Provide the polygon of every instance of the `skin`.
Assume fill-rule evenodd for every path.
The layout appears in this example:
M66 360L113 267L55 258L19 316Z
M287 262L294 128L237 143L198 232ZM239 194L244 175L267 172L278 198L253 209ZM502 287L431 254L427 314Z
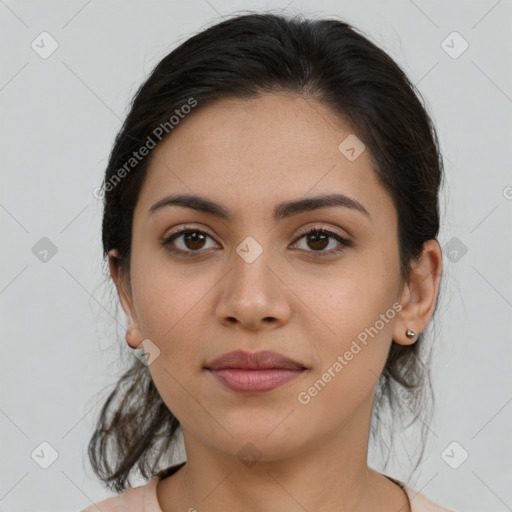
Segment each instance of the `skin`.
M134 212L130 273L122 273L116 249L109 254L110 269L130 325L125 339L132 349L148 338L161 351L148 368L162 399L182 425L188 463L181 470L158 483L157 496L163 512L193 510L213 512L229 510L262 511L357 511L405 512L410 509L403 490L367 465L370 419L377 377L381 374L392 340L405 345L416 342L404 336L407 328L419 333L426 327L434 311L441 273L441 251L436 240L428 240L408 282L402 280L399 264L397 212L389 194L376 179L368 149L351 162L337 148L353 130L314 99L282 94L268 94L249 100L223 99L192 113L151 153L151 164ZM236 348L248 351L273 350L302 363L307 369L298 378L269 392L249 397L223 388L204 367L207 362ZM402 308L307 405L298 402L298 394L308 390L350 347L357 335L373 324L397 302ZM277 203L335 192L345 194L363 205L370 215L340 205L306 212L275 222L271 213ZM214 200L233 212L229 221L182 206L168 206L148 214L150 207L163 198L176 193L195 194ZM201 251L191 257L171 253L161 239L185 227L203 230L209 235L194 244L181 235L173 244L185 252ZM323 246L302 236L304 228L325 228L353 242L339 253L327 254L340 243L329 237ZM235 250L249 235L263 248L260 256L249 264ZM258 460L250 466L241 461L238 452L249 442L258 447Z

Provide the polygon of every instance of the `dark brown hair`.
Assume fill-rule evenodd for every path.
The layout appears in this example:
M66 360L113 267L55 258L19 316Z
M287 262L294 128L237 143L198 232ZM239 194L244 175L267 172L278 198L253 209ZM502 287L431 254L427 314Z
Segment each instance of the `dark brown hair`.
M437 238L439 227L438 195L442 179L443 167L436 132L421 95L392 58L351 25L337 19L309 19L265 13L250 13L229 18L194 35L162 59L136 93L129 112L113 146L103 182L104 208L102 235L104 259L112 248L118 249L121 272L129 278L133 212L148 169L151 155L134 163L132 155L165 127L165 137L172 136L172 117L187 104L198 110L221 98L252 98L264 93L292 93L317 100L350 124L369 150L379 180L392 197L398 214L398 233L401 271L404 279L408 279L412 262L421 254L425 241ZM145 365L133 357L133 364L120 378L101 410L88 449L91 466L107 488L120 492L130 487L129 476L136 468L145 479L154 475L162 459L172 448L180 424L163 402ZM392 410L392 420L416 419L434 403L429 372L430 353L426 347L422 333L416 342L406 347L393 341L385 367L377 385L371 430L374 437L384 420L384 410ZM424 447L425 424L420 420L422 431L421 453L416 465L420 462ZM380 444L390 452L393 442Z

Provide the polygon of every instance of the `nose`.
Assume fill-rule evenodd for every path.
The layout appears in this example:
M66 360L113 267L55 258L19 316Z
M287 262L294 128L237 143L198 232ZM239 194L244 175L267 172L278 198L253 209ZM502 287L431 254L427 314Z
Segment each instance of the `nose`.
M291 315L290 298L290 292L280 275L276 262L271 260L269 251L264 250L255 261L247 262L234 251L231 269L219 283L219 295L216 305L216 316L219 322L227 326L238 324L248 330L272 329L283 325L288 322Z

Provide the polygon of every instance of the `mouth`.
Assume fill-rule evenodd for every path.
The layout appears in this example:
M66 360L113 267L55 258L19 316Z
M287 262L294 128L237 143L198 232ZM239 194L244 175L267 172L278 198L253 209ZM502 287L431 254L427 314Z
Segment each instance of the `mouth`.
M287 383L297 378L308 369L300 363L275 352L267 351L252 353L241 351L235 351L224 355L205 366L208 371L219 384L233 391L245 394L257 394L270 391Z

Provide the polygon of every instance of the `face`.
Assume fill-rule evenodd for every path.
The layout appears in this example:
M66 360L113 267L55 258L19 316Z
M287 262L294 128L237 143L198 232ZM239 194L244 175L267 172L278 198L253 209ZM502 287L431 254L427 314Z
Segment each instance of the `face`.
M398 318L401 283L396 211L390 196L376 178L367 148L356 159L343 141L353 134L350 127L313 99L271 94L249 100L223 99L184 118L169 137L153 150L151 164L134 212L129 292L123 303L141 334L141 339L150 339L155 358L148 368L161 397L180 422L187 437L231 456L251 441L264 459L272 460L336 437L363 410L370 413L374 389L384 366ZM251 352L271 350L294 360L306 368L284 384L264 392L244 393L227 388L206 367L213 360L236 349ZM166 198L178 195L195 195L217 204L224 216L177 204L153 206ZM336 195L343 199L330 205L310 202L299 207L277 208L280 204Z

